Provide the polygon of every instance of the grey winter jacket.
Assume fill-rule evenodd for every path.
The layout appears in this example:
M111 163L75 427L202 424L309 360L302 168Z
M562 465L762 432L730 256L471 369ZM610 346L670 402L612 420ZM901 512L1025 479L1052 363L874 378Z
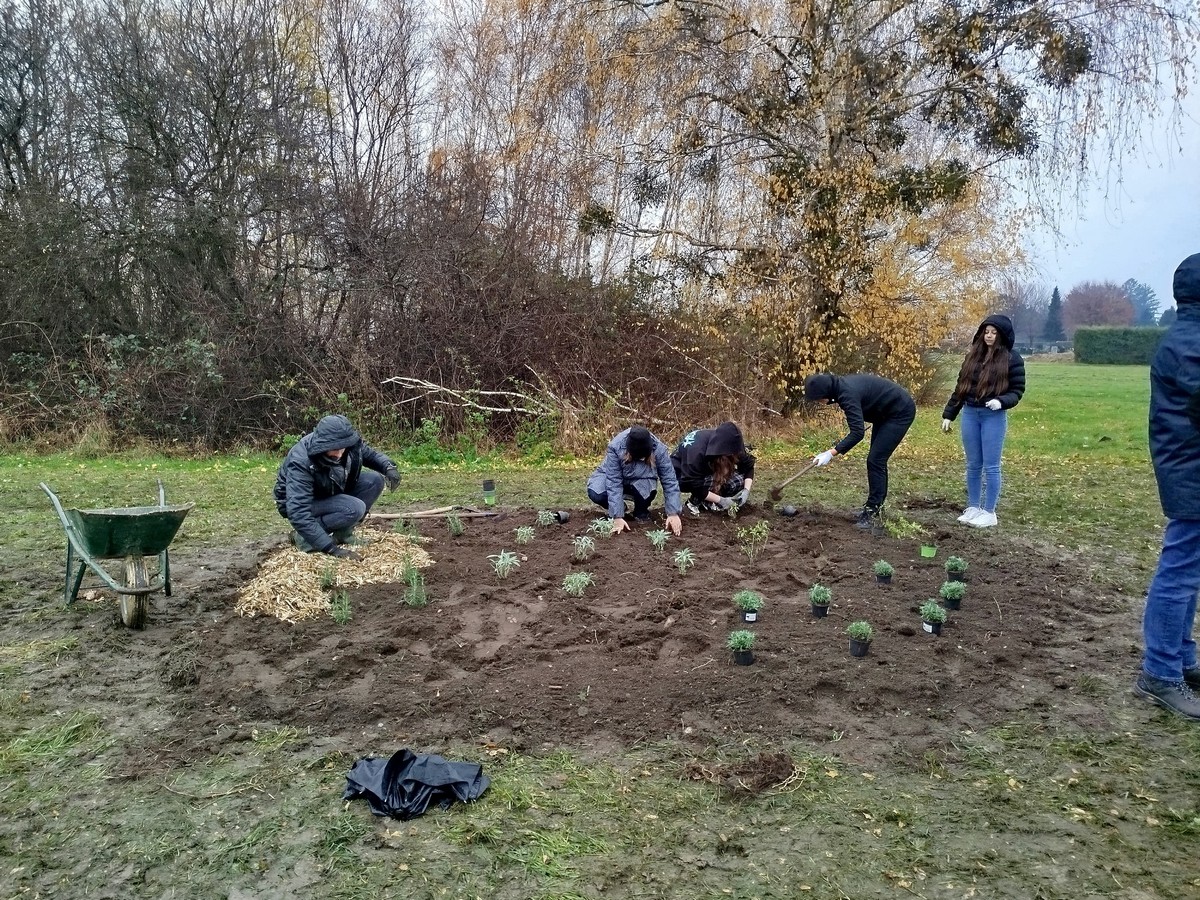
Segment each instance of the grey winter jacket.
M1174 274L1173 291L1177 307L1177 317L1160 343L1151 366L1151 393L1149 413L1149 443L1163 512L1169 519L1200 520L1200 434L1189 415L1189 403L1195 408L1200 390L1200 253L1190 256L1181 263Z
M986 326L991 325L997 329L999 339L1009 351L1008 384L1007 390L994 398L976 396L975 391L980 375L979 371L974 372L968 394L964 397L957 397L952 393L943 411L942 418L952 420L956 418L964 405L982 407L989 399L999 399L1002 409L1007 410L1016 406L1023 395L1026 384L1026 376L1023 358L1014 348L1015 338L1015 330L1010 319L1003 315L993 315L986 318L980 325L973 339L972 343L979 338Z
M608 493L608 515L612 518L623 518L625 513L623 496L627 489L633 489L642 497L648 497L659 481L662 485L665 511L668 516L681 514L682 508L680 489L668 450L661 440L651 434L653 446L652 464L644 460L626 462L626 450L630 429L626 429L614 437L607 447L604 459L588 478L587 489L596 494Z
M313 513L313 502L350 491L354 488L364 465L382 474L395 465L391 459L365 443L346 417L332 414L320 420L313 432L306 435L290 449L279 468L273 494L278 511L315 550L328 553L336 546L336 542L320 525ZM335 461L324 455L328 450L346 449L340 461Z

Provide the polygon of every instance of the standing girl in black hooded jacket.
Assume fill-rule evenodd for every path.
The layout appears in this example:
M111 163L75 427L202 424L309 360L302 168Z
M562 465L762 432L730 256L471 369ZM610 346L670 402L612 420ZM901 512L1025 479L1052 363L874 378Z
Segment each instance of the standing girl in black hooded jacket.
M978 328L960 371L956 386L943 411L942 432L948 432L954 419L962 412L961 436L966 462L967 508L957 521L976 527L993 527L998 523L995 511L1001 488L1001 456L1007 428L1007 410L1016 406L1025 390L1025 371L1022 357L1013 348L1015 333L1010 318L1002 315L991 315Z

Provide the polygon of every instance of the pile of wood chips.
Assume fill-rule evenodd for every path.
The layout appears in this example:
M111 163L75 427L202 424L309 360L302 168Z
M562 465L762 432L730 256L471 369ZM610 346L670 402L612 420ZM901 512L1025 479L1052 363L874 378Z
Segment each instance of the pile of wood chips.
M362 561L339 559L323 553L305 553L291 547L281 549L263 562L256 577L241 590L235 605L235 611L242 616L253 617L263 613L291 623L330 613L332 592L338 588L355 585L403 582L406 567L424 568L433 564L433 559L418 544L419 538L388 532L371 532L363 535L366 544L352 548L362 556Z

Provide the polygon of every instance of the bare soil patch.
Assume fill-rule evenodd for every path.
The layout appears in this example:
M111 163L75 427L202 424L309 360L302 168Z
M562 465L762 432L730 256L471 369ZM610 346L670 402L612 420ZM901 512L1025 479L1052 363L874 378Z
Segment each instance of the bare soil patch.
M669 739L700 748L748 740L767 749L800 739L864 764L917 759L931 749L952 753L955 735L1012 720L1020 710L1094 728L1101 713L1088 695L1086 673L1136 665L1136 633L1126 600L1085 579L1082 568L1007 541L1003 534L953 526L937 532L938 557L920 558L917 542L859 532L848 516L809 509L791 520L754 507L736 520L713 516L685 521L684 534L656 553L642 529L613 538L597 537L595 555L583 564L572 559L572 541L596 515L592 510L575 510L569 523L538 528L534 542L519 547L513 529L535 522L534 510L514 510L499 519L468 519L465 535L451 537L443 519L420 522L434 565L425 570L430 605L407 607L399 583L350 589L353 618L343 627L326 618L291 624L267 617L243 618L232 611L237 590L275 546L243 548L176 565L177 596L160 601L144 633L110 627L108 637L87 647L88 668L119 679L134 646L143 671L154 661L163 717L136 741L130 765L166 764L219 750L223 743L264 723L295 725L354 753L412 747L426 752L465 742L532 752L556 748L603 753ZM938 637L924 633L916 607L937 594L950 553L969 560L967 597ZM754 666L734 666L725 644L729 631L743 626L757 632ZM869 619L877 633L868 657L851 658L844 627L855 619ZM768 520L771 539L753 562L740 550L736 531ZM730 598L745 587L767 598L759 622L741 624ZM833 588L833 603L826 618L813 618L806 592L815 580ZM497 579L487 557L504 549L522 554L521 567L506 580ZM564 574L592 572L596 583L578 600L560 590ZM696 554L696 566L683 576L672 566L671 551L686 546ZM878 586L870 566L882 558L896 568L891 586Z

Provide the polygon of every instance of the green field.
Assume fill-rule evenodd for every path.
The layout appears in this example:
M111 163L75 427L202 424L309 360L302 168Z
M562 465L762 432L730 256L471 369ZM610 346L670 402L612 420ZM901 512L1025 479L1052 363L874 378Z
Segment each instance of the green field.
M68 688L52 698L29 692L30 678L53 667L103 680L85 665L88 634L61 607L62 531L37 483L46 481L72 506L151 503L157 477L167 484L168 499L198 503L174 549L177 554L282 533L270 496L277 457L255 454L194 460L135 453L104 456L13 449L0 458L0 496L7 528L0 566L0 900L18 896L440 898L780 898L941 897L1018 898L1190 898L1200 895L1200 730L1128 702L1128 682L1138 660L1133 646L1125 669L1080 675L1105 725L1089 729L1031 712L985 734L964 734L952 758L931 756L914 765L867 772L800 741L787 749L804 771L799 785L753 798L731 798L714 785L681 779L678 747L644 747L601 761L565 749L547 756L500 755L486 764L495 784L483 802L383 828L359 805L339 802L350 755L279 722L231 752L165 772L121 756L126 736L114 732ZM1010 418L1000 535L1073 558L1123 592L1132 624L1154 560L1162 522L1146 447L1147 369L1086 367L1065 363L1030 363L1028 393ZM499 457L421 467L405 459L405 481L380 509L477 501L481 477L495 477L503 504L581 506L589 462L538 465ZM922 509L962 502L962 454L957 435L939 432L940 408L925 408L892 464L893 514L921 521ZM759 439L761 492L838 436L833 422L782 439ZM799 481L799 501L847 509L862 501L863 465L853 454L816 480ZM738 745L711 749L713 764L754 749Z

